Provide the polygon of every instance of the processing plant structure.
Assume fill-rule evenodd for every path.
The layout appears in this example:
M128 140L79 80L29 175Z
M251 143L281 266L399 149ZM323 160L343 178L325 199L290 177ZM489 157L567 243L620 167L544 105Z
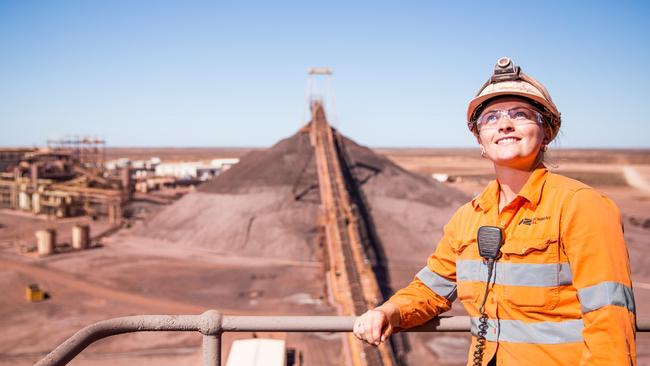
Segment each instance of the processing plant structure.
M0 148L0 207L59 218L87 215L94 218L107 217L110 223L119 224L122 219L124 204L132 198L133 188L129 167L125 168L116 173L110 173L104 169L105 151L105 141L98 138L77 137L58 140L49 140L47 148Z

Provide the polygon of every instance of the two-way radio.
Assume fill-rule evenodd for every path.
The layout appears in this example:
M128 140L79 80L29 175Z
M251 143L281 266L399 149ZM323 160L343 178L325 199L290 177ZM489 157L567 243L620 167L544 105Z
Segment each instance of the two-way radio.
M503 232L501 228L496 226L481 226L478 231L477 238L480 256L487 260L495 260L499 257L501 244L503 243Z
M500 248L503 242L503 232L500 227L492 226L481 226L478 231L477 238L479 253L482 258L487 261L488 273L485 290L482 302L479 310L481 314L479 321L476 348L473 357L473 366L480 366L482 361L484 348L486 341L485 335L487 334L488 324L487 325L488 318L485 312L485 303L487 298L489 286L491 279L495 260L500 256Z

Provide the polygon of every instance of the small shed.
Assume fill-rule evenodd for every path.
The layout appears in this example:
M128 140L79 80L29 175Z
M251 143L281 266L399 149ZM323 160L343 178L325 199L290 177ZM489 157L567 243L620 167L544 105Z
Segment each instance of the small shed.
M226 366L286 366L286 352L284 340L272 339L255 338L253 339L235 340L232 344L227 361Z

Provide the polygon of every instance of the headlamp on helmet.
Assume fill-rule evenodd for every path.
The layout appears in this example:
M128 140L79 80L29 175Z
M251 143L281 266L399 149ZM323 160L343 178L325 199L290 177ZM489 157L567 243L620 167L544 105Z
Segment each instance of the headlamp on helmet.
M479 90L475 97L469 103L467 114L467 123L470 130L477 135L478 133L476 121L481 112L486 105L496 98L504 96L513 96L523 98L530 103L541 112L550 128L551 134L550 139L552 140L558 133L561 123L561 116L545 87L535 79L527 75L507 57L502 57L497 61L492 75Z

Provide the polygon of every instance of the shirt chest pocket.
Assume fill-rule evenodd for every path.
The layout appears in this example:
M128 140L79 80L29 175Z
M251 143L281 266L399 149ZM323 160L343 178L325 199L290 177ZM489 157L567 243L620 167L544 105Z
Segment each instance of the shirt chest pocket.
M480 270L479 268L482 262L478 253L478 249L476 239L469 239L460 243L455 249L456 253L457 289L458 299L462 302L468 302L473 303L477 301L480 293L479 274Z
M503 286L503 293L506 301L513 305L521 307L532 307L548 309L552 309L556 307L559 300L560 285L571 284L571 277L568 263L559 263L559 253L558 240L554 238L543 238L541 239L533 239L513 240L506 243L501 249L502 257L497 263L495 271L497 276L495 281Z

